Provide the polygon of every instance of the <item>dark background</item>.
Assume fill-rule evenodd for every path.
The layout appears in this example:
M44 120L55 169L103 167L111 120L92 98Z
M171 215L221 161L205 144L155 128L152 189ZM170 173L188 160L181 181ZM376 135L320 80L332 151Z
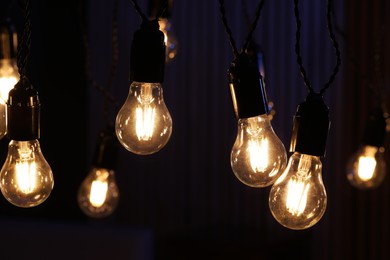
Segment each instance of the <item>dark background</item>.
M361 191L350 186L346 178L345 167L347 160L358 147L368 111L380 103L379 97L388 98L390 77L389 30L389 4L385 1L334 1L334 26L342 57L342 64L334 82L323 96L330 109L331 124L326 155L323 159L323 177L328 197L328 207L322 219L312 228L301 231L287 230L274 220L268 208L268 188L256 189L245 186L236 179L230 167L230 151L235 139L238 124L233 113L226 73L233 55L220 15L218 1L174 1L171 22L178 41L178 56L165 66L164 98L173 120L173 132L169 142L159 153L140 157L120 148L116 175L121 197L117 210L109 219L98 220L88 219L77 206L77 190L90 167L98 133L105 126L104 97L96 86L106 86L112 66L112 18L118 19L118 62L111 93L115 99L110 111L114 120L118 103L123 104L129 89L130 47L133 35L141 21L130 0L118 0L118 13L113 12L114 1L53 1L35 0L31 3L31 47L27 75L38 90L41 103L41 149L53 171L55 182L53 192L42 205L27 209L17 208L0 197L0 215L1 219L0 246L7 259L39 259L88 259L88 253L80 249L103 250L97 259L283 259L289 257L304 259L390 259L390 253L390 185L388 176L376 190ZM265 3L253 38L264 50L268 99L274 102L275 115L272 121L273 128L288 150L292 127L292 121L297 105L305 99L307 92L296 61L293 1L273 0ZM335 55L326 26L326 1L301 0L300 7L302 24L301 43L303 63L314 88L318 91L329 78L335 65ZM253 20L257 1L226 0L225 4L228 20L238 47L242 46L249 26L247 20ZM11 17L19 29L23 28L23 21L18 2L1 0L1 15ZM1 158L5 159L9 140L1 140ZM149 1L139 1L142 10L147 13ZM130 250L149 252L136 256ZM117 241L133 241L130 246ZM100 238L104 245L93 243ZM386 162L390 162L389 155L386 151ZM388 137L385 146L389 150ZM34 244L42 244L42 250Z

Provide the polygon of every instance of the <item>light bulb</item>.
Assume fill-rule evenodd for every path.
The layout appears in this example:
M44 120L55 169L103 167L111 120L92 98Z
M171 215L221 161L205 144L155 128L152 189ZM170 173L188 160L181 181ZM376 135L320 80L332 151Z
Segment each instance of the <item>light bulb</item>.
M53 188L54 182L51 168L42 154L38 140L22 141L11 140L8 147L8 153L4 164L0 172L0 189L5 198L11 203L19 207L31 207L39 205L47 199Z
M163 91L160 83L152 83L132 82L129 91L129 95L117 115L115 126L116 134L120 142L128 151L141 155L146 155L154 153L163 148L168 142L172 132L172 121L171 116L164 102L163 95Z
M173 32L171 23L170 22L167 18L160 18L159 21L160 30L164 33L164 40L166 47L166 62L168 62L172 60L176 57L178 50L178 44L177 39Z
M274 218L282 225L290 229L299 230L306 229L316 224L322 217L326 209L327 203L327 197L322 178L322 164L318 156L312 156L295 152L290 158L286 169L273 185L270 191L269 198L269 207Z
M386 163L384 157L384 153L385 149L383 147L379 147L366 145L362 145L353 155L350 159L347 165L347 178L350 184L360 189L368 189L378 187L383 181L386 175Z
M115 210L117 206L119 198L119 191L118 187L116 183L114 171L104 168L99 168L93 167L90 171L88 175L82 183L79 189L78 194L78 203L83 212L88 216L95 218L101 218L106 217L112 214Z
M285 168L287 160L286 151L284 145L276 135L271 125L269 118L266 113L259 116L238 120L238 132L237 137L231 152L231 166L235 175L240 181L249 186L256 187L265 187L273 184Z
M103 218L112 214L116 209L119 199L119 190L116 183L114 167L115 168L117 155L118 141L115 135L113 125L108 125L105 130L101 131L98 138L98 144L95 151L93 164L87 176L83 181L79 188L77 198L79 206L86 215L93 218Z
M26 208L36 206L40 204L46 200L52 191L54 185L53 174L50 166L42 154L38 140L40 131L40 105L38 93L30 83L27 77L23 76L9 93L9 97L7 103L7 115L8 119L7 126L7 135L11 140L8 147L8 154L0 172L0 189L5 198L11 203L17 206Z

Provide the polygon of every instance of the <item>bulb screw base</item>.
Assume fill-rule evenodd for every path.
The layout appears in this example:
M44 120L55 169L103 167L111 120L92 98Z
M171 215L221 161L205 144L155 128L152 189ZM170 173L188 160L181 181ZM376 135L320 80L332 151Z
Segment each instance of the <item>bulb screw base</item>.
M159 29L158 19L150 21L144 20L141 25L141 28L135 32L131 48L130 80L131 81L154 83L162 83L164 79L165 61L165 51L166 47L164 41L164 34Z
M40 104L38 96L38 93L26 77L22 77L19 81L9 93L9 97L7 103L7 135L11 140L24 141L39 139L40 135Z
M294 117L294 121L291 141L290 146L290 152L296 152L316 156L325 156L327 137L330 126L329 113L329 109L324 103L322 94L310 92L305 101L300 104Z
M237 119L248 118L268 113L268 105L265 88L262 77L255 63L254 64L246 53L240 53L232 63L228 71L228 76L231 96L235 115Z

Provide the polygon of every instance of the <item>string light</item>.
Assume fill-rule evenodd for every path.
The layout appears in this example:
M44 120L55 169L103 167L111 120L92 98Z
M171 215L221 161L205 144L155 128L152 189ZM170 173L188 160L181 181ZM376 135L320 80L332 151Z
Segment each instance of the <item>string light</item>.
M30 39L29 0L24 1L25 21L21 42L18 46L17 53L17 59L20 79L14 87L9 93L9 97L7 103L7 135L11 140L8 146L8 153L4 164L0 172L0 188L3 195L8 201L16 206L25 208L37 206L45 201L50 195L54 185L54 181L51 168L44 157L38 140L40 136L40 104L37 90L33 86L28 79L26 73L26 65L30 50Z
M309 90L309 93L305 101L300 104L294 117L293 131L290 146L290 151L294 152L290 158L287 167L282 174L272 186L269 195L269 205L272 215L280 224L289 229L300 230L309 228L316 224L322 217L325 212L327 205L327 195L322 178L322 163L320 157L325 156L326 141L330 125L329 116L329 110L323 100L323 95L326 90L334 80L341 63L340 54L337 42L333 33L331 21L331 12L332 8L330 0L327 3L327 23L330 37L336 52L336 65L328 81L319 93L315 93L310 83L303 66L300 51L300 30L301 22L299 17L298 0L294 0L294 10L297 28L296 35L296 51L298 64L305 83Z
M281 174L286 165L287 157L285 147L275 133L271 125L268 115L268 105L267 98L262 76L259 71L258 64L253 62L247 52L250 41L260 15L264 2L260 0L256 13L256 18L248 35L241 52L239 53L236 46L230 29L227 24L224 7L224 1L220 0L220 9L223 23L228 34L233 51L234 59L228 71L228 77L230 89L235 115L238 121L238 129L236 139L231 151L231 167L236 177L245 185L257 188L271 186Z
M161 150L169 141L172 131L172 118L164 102L162 84L164 78L165 52L164 34L159 29L158 18L152 20L148 20L144 13L142 13L137 3L133 1L135 7L142 19L141 27L135 32L132 44L131 51L130 77L131 83L128 96L118 113L116 118L115 127L117 137L122 145L129 151L139 155L147 155L155 153Z

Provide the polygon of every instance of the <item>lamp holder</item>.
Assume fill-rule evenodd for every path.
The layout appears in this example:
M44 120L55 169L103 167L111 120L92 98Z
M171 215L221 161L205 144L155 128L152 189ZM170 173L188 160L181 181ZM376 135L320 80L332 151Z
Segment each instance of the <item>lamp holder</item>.
M146 82L151 83L162 83L164 79L165 61L165 51L166 47L164 41L164 34L159 29L158 19L155 19L151 21L147 20L143 20L140 28L134 33L134 37L132 42L131 51L130 77L130 81Z
M17 55L17 34L14 26L11 22L9 18L6 18L1 20L0 25L0 59L15 59Z
M290 145L290 152L296 152L316 156L325 156L326 145L327 137L330 126L329 113L329 109L324 102L321 94L319 93L310 92L306 98L306 100L299 105L295 114L291 140Z
M362 140L362 144L365 145L375 146L378 147L382 147L384 144L386 132L386 118L384 112L381 108L376 108L371 110L369 114L367 119L363 136Z
M117 160L118 148L118 140L115 134L115 130L112 125L108 125L105 129L100 132L98 137L97 144L98 144L95 151L93 161L93 165L100 168L115 169L116 164Z
M262 77L258 70L257 66L245 52L241 52L233 61L228 71L228 77L234 112L237 119L253 117L264 114L268 114L268 105L266 93Z
M25 76L18 81L14 88L10 90L7 105L7 135L11 140L24 141L39 139L40 135L40 103L37 91Z

